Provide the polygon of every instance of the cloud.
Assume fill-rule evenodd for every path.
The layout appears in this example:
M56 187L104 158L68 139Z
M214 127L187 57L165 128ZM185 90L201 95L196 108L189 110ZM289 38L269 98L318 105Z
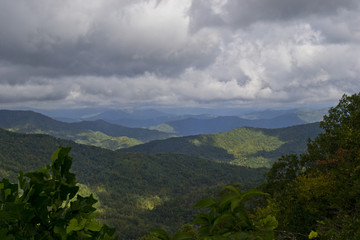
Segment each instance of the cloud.
M204 0L200 0L196 1L193 1L190 10L189 10L192 21L192 25L195 30L204 27L214 26L239 28L246 27L252 24L260 22L266 22L273 21L277 22L286 21L297 19L303 19L312 16L320 17L329 16L336 14L340 11L347 10L358 10L359 6L359 2L356 0L316 0L318 1L304 0L291 1L287 0L254 0L250 1L244 0L214 0L210 1Z
M325 103L336 102L343 93L352 93L360 90L360 27L359 2L354 0L321 0L317 1L303 0L292 1L286 0L210 0L188 0L184 1L170 0L108 0L104 1L90 0L67 0L59 2L42 0L28 0L10 1L0 0L0 100L0 104L49 104L53 106L96 106L158 105L177 106L192 105L261 104L268 105Z
M113 75L135 75L142 74L148 71L164 74L176 74L190 66L202 67L207 64L217 51L216 36L212 37L213 33L205 34L203 30L190 37L188 35L188 25L189 19L185 12L189 4L188 1L94 1L66 1L59 3L32 0L32 1L1 2L0 27L3 33L0 38L0 54L3 61L36 68L45 67L64 75L69 74L80 75L84 74Z

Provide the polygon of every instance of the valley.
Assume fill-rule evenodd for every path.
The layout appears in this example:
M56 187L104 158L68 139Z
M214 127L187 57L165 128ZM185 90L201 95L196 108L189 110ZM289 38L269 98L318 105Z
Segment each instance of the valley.
M296 116L290 117L288 113L274 118L249 120L242 118L239 125L239 117L217 117L206 115L188 118L184 117L171 125L172 133L152 129L127 127L108 122L102 119L97 119L74 122L62 122L33 111L20 111L0 110L0 177L15 181L18 170L31 171L40 168L48 163L51 155L59 146L72 147L71 155L74 159L72 168L79 182L81 194L94 194L99 201L96 206L99 214L98 219L116 229L120 239L133 239L147 234L147 230L154 228L162 228L171 232L190 220L195 212L192 207L198 200L215 193L225 185L241 183L242 189L249 189L260 185L264 180L264 174L276 159L287 153L301 153L305 151L308 138L312 138L321 132L318 123L311 123L279 128L242 127L243 124L269 124L277 122L278 126L305 122ZM181 136L196 133L195 129L205 133L186 136ZM181 128L176 127L179 122L185 122ZM170 126L168 121L160 124ZM230 119L237 124L230 124Z
M204 197L219 190L222 186L233 183L241 183L245 189L256 186L262 182L265 169L253 169L218 163L200 158L177 154L159 154L125 153L116 152L102 148L78 144L72 141L64 140L41 134L24 134L11 132L0 129L0 177L16 181L16 177L19 170L30 171L43 167L49 163L51 154L60 146L72 147L71 155L74 159L72 169L81 185L81 193L94 193L99 202L98 209L100 219L109 225L116 228L120 238L129 239L139 237L147 233L147 230L158 227L163 227L169 230L173 230L190 220L194 212L190 209L194 203ZM166 226L171 222L171 229Z

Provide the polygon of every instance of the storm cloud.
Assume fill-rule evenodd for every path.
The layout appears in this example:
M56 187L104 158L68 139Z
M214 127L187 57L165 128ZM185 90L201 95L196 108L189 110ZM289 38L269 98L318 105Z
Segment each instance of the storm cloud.
M291 104L331 104L337 101L343 93L351 94L360 90L360 3L355 0L251 0L183 0L121 0L69 0L59 1L37 0L22 0L14 1L0 0L0 106L11 106L15 104L35 106L119 106L150 104L172 106L181 106L229 104L233 105L270 104L274 105Z

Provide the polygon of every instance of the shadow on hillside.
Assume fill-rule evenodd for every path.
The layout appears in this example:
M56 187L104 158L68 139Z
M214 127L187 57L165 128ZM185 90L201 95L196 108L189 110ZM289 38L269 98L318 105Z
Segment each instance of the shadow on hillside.
M214 161L225 162L229 162L234 160L235 158L233 154L229 154L225 149L219 147L213 146L212 139L206 139L206 142L202 142L201 144L195 144L194 141L197 137L177 138L176 137L163 140L158 140L150 142L145 144L139 145L125 149L116 150L122 152L131 152L154 153L175 153L188 155L196 157L199 157Z
M313 124L308 124L278 129L260 129L265 135L277 137L277 138L285 143L273 151L266 152L268 151L259 151L256 153L249 156L250 158L263 157L269 159L271 159L272 163L282 156L288 154L299 154L303 153L307 151L307 147L308 139L314 139L319 134L324 131L319 127L319 123L311 123Z

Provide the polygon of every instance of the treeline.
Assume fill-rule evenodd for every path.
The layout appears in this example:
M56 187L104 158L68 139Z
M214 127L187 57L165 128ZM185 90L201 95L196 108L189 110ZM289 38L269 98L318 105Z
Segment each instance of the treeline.
M162 230L154 230L145 239L179 240L212 239L311 239L356 240L360 239L360 114L360 93L350 96L344 95L337 106L331 109L320 124L324 131L313 140L309 141L306 153L300 155L292 154L285 155L277 161L266 175L266 182L259 187L260 192L247 192L243 193L234 188L229 188L232 192L223 192L220 198L210 198L202 200L195 206L207 209L205 213L196 215L195 220L172 236ZM245 198L255 195L267 195L266 199L257 199L244 206Z

